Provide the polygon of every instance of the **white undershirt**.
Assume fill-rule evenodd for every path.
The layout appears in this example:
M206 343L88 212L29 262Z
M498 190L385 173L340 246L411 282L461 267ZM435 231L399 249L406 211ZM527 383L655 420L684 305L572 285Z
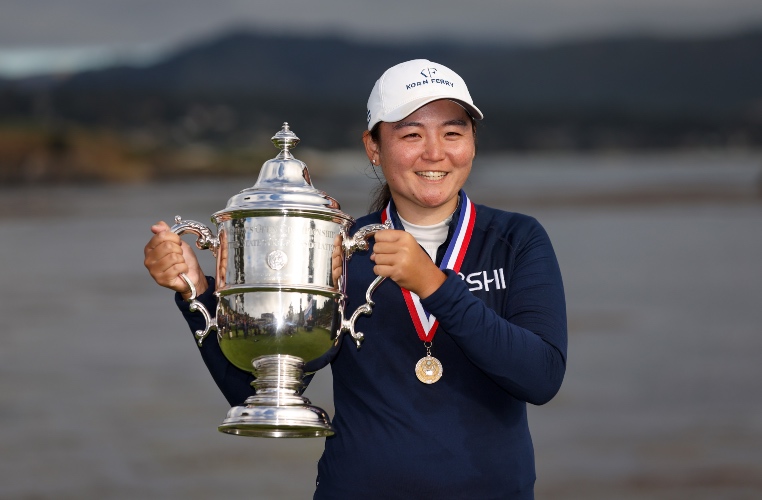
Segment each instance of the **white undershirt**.
M413 224L399 217L405 230L414 236L416 240L425 250L435 263L438 249L446 239L448 234L450 220L453 216L450 216L441 222L432 225L424 226Z

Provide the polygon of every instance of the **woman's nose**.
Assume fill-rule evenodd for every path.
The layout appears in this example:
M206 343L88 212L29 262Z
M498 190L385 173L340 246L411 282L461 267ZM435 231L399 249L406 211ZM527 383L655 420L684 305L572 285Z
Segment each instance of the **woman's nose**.
M442 143L440 139L435 137L431 137L426 139L423 158L430 161L439 161L444 159L444 149Z

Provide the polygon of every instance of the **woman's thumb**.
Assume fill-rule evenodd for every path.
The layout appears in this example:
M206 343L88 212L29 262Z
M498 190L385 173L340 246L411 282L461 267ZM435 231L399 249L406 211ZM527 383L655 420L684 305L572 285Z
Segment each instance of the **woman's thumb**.
M170 229L168 225L164 221L160 221L155 224L151 226L151 230L154 234L158 234L162 232L166 231Z

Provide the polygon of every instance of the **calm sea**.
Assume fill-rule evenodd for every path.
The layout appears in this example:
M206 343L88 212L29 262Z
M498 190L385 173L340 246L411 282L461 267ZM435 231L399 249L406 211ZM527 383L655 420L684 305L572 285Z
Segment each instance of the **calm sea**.
M466 191L475 202L534 215L549 230L564 274L570 325L568 375L559 395L548 405L531 409L530 419L537 454L538 499L747 499L762 498L762 276L762 153L694 152L677 154L535 155L478 158ZM0 258L3 284L0 303L0 499L110 499L235 497L266 499L311 498L322 440L271 440L220 435L215 429L229 407L208 376L170 292L155 286L141 263L151 223L177 215L205 222L235 193L255 183L257 165L251 178L138 185L0 188ZM374 181L365 162L355 154L326 154L304 151L315 185L340 200L345 211L356 217L364 213ZM330 370L323 370L306 393L314 403L332 412ZM211 270L211 255L205 251L203 262Z

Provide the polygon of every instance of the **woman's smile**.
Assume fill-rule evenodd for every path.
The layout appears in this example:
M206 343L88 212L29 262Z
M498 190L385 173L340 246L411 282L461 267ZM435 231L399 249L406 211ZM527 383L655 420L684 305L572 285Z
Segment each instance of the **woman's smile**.
M430 181L436 181L441 180L448 175L447 172L435 171L424 171L422 172L416 172L416 175Z

